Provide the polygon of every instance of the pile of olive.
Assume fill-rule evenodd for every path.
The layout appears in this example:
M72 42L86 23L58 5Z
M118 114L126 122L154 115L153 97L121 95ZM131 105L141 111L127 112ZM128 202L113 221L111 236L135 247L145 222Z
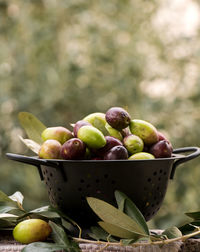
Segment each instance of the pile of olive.
M39 151L39 157L45 159L54 159L77 160L85 159L102 160L110 160L127 159L131 160L138 159L150 159L171 157L173 148L169 140L150 123L146 121L138 119L132 119L127 111L120 107L112 107L105 113L93 113L87 116L83 119L73 124L73 131L61 126L53 127L49 127L44 130L41 135L43 142Z

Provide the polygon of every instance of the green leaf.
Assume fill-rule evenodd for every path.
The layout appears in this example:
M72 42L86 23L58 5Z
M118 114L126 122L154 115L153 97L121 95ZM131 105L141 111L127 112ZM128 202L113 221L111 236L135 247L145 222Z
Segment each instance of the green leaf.
M14 203L16 206L16 203L12 202L14 201L10 199L9 196L7 196L4 192L0 191L0 202L5 202Z
M49 221L49 225L51 226L52 230L51 236L54 242L60 245L64 245L66 249L69 249L66 251L73 252L80 252L80 249L78 245L75 241L69 239L63 228L60 226L51 221Z
M49 206L43 206L45 207L38 208L31 211L28 213L35 213L47 218L60 218L60 215Z
M106 222L101 222L103 221L97 223L99 224L99 225L110 234L117 237L121 238L132 239L137 240L140 236L140 235L125 228L120 228L122 227Z
M198 227L200 227L200 220L195 221L190 223L188 223L180 227L179 228L183 235L185 235L192 232ZM200 235L196 235L199 237L200 237Z
M41 133L46 129L46 126L37 118L32 114L28 112L21 112L18 114L18 118L22 127L23 127L29 139L33 140L34 141L39 144L43 144L42 143Z
M189 212L184 214L191 218L195 220L200 220L200 212L199 211L195 212Z
M25 139L20 136L19 135L20 140L31 150L35 153L38 154L40 149L41 145L40 145L34 141L30 139Z
M115 191L115 195L119 208L121 205L121 209L123 205L123 211L129 216L142 228L143 232L148 235L150 234L149 229L146 222L144 217L140 211L134 203L123 193L117 190Z
M3 213L7 213L13 210L18 210L18 208L10 206L0 206L0 214Z
M162 235L166 235L168 239L179 238L177 237L182 237L182 234L180 230L175 226L168 228L162 232Z
M21 252L52 252L60 250L65 249L65 246L63 245L56 244L44 242L36 242L32 243L28 245L21 250ZM64 250L67 251L69 250Z
M92 238L96 240L100 240L107 241L109 239L110 242L116 242L117 240L112 237L109 237L109 233L105 231L105 230L100 227L94 226L93 225L90 229L92 233L87 234Z
M121 239L120 242L121 243L125 246L127 246L137 241L134 239Z
M87 200L87 201L89 205L92 209L104 222L112 224L127 230L134 233L142 236L146 236L146 234L143 230L143 229L140 225L127 215L118 209L109 204L108 203L98 199L92 197L88 197Z
M115 194L115 198L118 206L118 209L122 211L123 212L124 212L124 208L126 196L125 198L124 196L121 192L116 190L114 194Z

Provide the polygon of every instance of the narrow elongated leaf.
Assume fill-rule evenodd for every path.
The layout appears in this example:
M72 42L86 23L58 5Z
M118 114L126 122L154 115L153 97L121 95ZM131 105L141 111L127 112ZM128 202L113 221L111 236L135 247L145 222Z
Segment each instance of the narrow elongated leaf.
M0 214L3 213L7 213L13 210L18 210L18 208L10 206L0 206Z
M120 226L114 225L113 224L106 222L101 222L103 221L97 223L99 224L99 225L110 234L117 237L122 238L137 240L137 239L141 236L124 228L118 227Z
M198 212L189 212L184 214L191 218L195 220L200 220L200 211L196 211Z
M59 218L60 216L56 211L52 211L54 210L49 206L43 206L45 207L38 208L31 211L28 213L35 213L48 218Z
M108 203L98 199L92 197L88 197L87 200L88 203L92 209L104 222L112 224L128 230L131 232L144 236L146 235L141 226L135 221L127 215L118 209L109 204Z
M62 227L58 225L51 221L49 221L49 223L52 229L52 233L51 236L54 242L59 245L63 245L65 246L65 250L71 252L80 252L80 249L78 245L75 241L71 240L67 237L67 235Z
M148 235L150 234L149 229L143 215L142 214L135 204L123 193L119 191L115 191L115 196L119 206L123 204L124 212L129 216L141 227L144 232Z
M63 228L60 226L51 221L49 221L49 223L52 229L52 237L55 243L56 243L67 246L71 243L70 242Z
M65 249L65 246L64 245L60 245L52 243L40 242L35 242L33 243L32 243L28 245L22 249L22 252L52 252L60 250ZM66 249L65 251L67 251Z
M7 202L15 204L15 202L12 202L14 201L10 199L9 196L7 196L4 192L0 191L0 202Z
M41 134L46 127L41 121L32 114L28 112L21 112L18 114L18 118L22 127L23 127L29 139L33 140L34 141L39 144L42 144Z
M123 213L124 209L125 201L126 197L124 197L124 195L118 191L116 190L114 194L115 194L115 198L118 206L118 209L122 211Z
M20 140L32 151L37 154L38 154L40 149L41 145L30 139L25 139L20 136L19 135Z
M103 228L95 226L92 226L90 229L92 233L89 233L89 235L90 237L95 239L96 240L100 240L107 241L109 239L110 242L116 242L117 240L112 237L109 237L109 233L104 230Z

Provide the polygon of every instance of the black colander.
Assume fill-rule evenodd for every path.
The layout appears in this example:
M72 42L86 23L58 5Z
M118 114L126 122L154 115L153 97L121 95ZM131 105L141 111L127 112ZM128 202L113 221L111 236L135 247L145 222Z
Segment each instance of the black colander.
M46 184L51 205L57 208L79 223L83 227L94 225L97 220L95 215L86 202L86 196L96 197L112 204L115 205L114 192L116 189L125 193L135 203L142 213L147 221L151 219L157 212L160 208L166 193L169 179L173 179L174 173L177 166L182 163L195 158L200 155L200 148L196 147L185 147L173 151L173 157L148 160L60 160L48 160L8 153L6 154L9 159L36 166L37 167L41 178ZM185 153L192 152L191 154L180 155L179 153Z

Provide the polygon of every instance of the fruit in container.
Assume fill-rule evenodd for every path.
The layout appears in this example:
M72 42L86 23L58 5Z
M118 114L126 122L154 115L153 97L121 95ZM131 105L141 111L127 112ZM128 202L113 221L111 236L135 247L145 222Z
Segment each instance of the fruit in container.
M136 153L132 155L127 159L132 160L147 159L155 159L155 158L152 154L145 152L138 152L140 153Z
M61 150L61 155L63 159L68 160L73 160L84 159L85 154L86 150L86 146L85 143L78 138L71 138L62 145Z
M41 146L39 150L38 156L40 157L38 158L47 159L60 159L61 157L61 150L62 146L60 142L56 140L52 139L48 139L50 140L46 140Z
M109 134L106 128L105 127L106 122L105 115L104 113L98 112L94 112L96 113L92 113L88 115L84 118L83 119L83 120L88 122L93 126L98 129L105 135L109 135Z
M123 145L121 141L118 139L114 137L110 136L105 136L106 141L106 145L105 146L101 148L96 150L95 153L97 155L100 157L101 157L112 148L115 146L121 145L119 146L122 146Z
M138 152L142 152L144 147L144 145L143 141L140 137L136 135L131 134L129 135L125 137L124 136L123 142L124 146L125 146L129 153L130 154L134 154Z
M60 126L55 126L57 127L49 127L44 130L41 135L43 141L50 140L48 139L53 139L58 141L62 144L66 142L68 140L73 137L73 135L71 131L64 127Z
M120 140L121 142L123 139L123 137L121 132L113 128L107 123L106 122L105 127L107 130L110 136L112 136Z
M173 151L173 147L171 143L164 134L159 131L158 132L158 138L159 140L157 141L166 140L170 146L171 150L172 151Z
M34 242L45 241L52 231L52 230L49 224L43 220L39 219L29 219L21 222L16 225L13 231L13 236L15 240L21 243L26 244Z
M103 157L104 160L113 160L128 159L128 152L126 148L123 146L120 145L112 147L108 152L107 151Z
M131 133L138 136L143 140L144 144L149 145L151 145L157 142L158 142L158 138L157 129L150 123L146 121L138 119L132 119L130 123L130 129Z
M77 134L78 138L82 140L87 146L87 147L96 149L104 147L106 144L106 140L102 132L96 128L92 126L86 125L88 126L83 126L79 129Z
M125 128L130 124L131 118L128 112L122 108L120 107L111 107L106 113L105 117L108 124L113 128L119 130L121 130Z
M171 146L167 140L161 140L150 147L149 152L155 156L157 158L164 158L171 157L172 153L172 151Z
M74 136L77 137L77 133L78 131L82 126L91 125L89 122L82 120L80 120L76 122L73 129Z

